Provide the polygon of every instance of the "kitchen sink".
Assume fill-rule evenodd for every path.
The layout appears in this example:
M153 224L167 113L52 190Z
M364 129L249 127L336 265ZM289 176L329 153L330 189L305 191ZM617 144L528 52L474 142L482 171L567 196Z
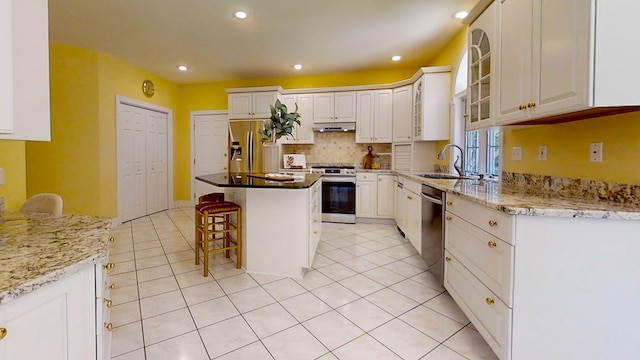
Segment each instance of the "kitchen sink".
M424 173L423 174L419 174L417 175L424 178L437 179L474 179L473 177L463 176L447 173Z

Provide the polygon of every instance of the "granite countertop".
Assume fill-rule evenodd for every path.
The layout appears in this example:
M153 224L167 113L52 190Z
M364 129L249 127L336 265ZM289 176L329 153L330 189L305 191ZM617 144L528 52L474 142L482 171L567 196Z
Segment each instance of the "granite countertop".
M265 188L288 189L301 189L308 188L315 184L322 176L321 174L299 173L294 174L295 179L290 181L269 180L257 177L253 177L248 173L230 173L224 172L197 176L196 179L215 186L224 187L249 188Z
M410 172L396 171L397 174L418 182L424 183L453 194L458 195L493 209L512 215L545 216L583 218L593 218L627 220L640 220L640 206L636 203L624 203L595 199L587 197L565 196L558 193L538 190L534 187L517 187L505 185L496 181L466 180L428 179L417 176L418 172Z
M108 236L111 223L109 218L80 215L65 215L58 217L46 214L34 214L27 217L20 214L6 213L4 224L0 225L0 305L48 284L73 274L85 268L106 261L108 254Z

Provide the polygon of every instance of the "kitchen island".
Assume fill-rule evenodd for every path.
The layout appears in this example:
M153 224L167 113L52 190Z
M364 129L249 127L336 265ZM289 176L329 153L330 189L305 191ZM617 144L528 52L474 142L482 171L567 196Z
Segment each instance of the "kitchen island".
M8 213L4 224L0 225L0 330L0 359L23 359L50 358L71 360L106 359L110 351L110 334L103 326L103 321L108 323L108 311L102 299L107 293L103 267L108 255L107 241L111 219L76 215L55 216L46 214L23 215Z
M233 173L217 173L195 177L196 179L225 189L225 200L234 202L242 207L242 232L243 240L242 265L248 273L262 274L302 278L306 269L312 264L321 233L321 174L296 173L292 178L278 177L274 179L265 178L265 174Z

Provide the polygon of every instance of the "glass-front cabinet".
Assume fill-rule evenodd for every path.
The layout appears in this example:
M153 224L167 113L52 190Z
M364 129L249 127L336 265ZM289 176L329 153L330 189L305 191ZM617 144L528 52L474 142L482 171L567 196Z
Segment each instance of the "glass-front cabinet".
M469 61L468 84L468 107L466 116L467 122L467 131L494 125L497 92L496 65L498 60L496 56L497 36L497 5L493 2L484 12L469 25L469 42L468 57Z

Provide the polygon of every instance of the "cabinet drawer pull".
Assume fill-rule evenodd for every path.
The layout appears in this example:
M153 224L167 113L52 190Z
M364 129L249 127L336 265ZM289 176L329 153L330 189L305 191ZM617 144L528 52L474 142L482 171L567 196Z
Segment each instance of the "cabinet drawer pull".
M6 337L7 333L7 329L5 328L0 328L0 340L4 339Z
M492 305L494 304L494 300L491 298L487 297L485 300L487 304L488 305Z
M448 221L452 221L452 217L450 216L446 216L446 220Z
M116 288L116 285L112 283L108 288L112 290Z
M451 257L447 257L449 256L445 257L445 259L448 263L449 262L452 260Z
M115 267L115 263L108 263L103 266L106 270L111 270Z
M453 202L452 201L448 201L447 200L446 205L451 206L453 205Z
M496 227L497 225L497 221L493 220L488 220L490 221L488 223L490 227Z
M108 331L112 331L113 327L112 323L105 323L104 326Z
M115 238L112 236L109 237L109 242L112 243L116 242L115 241Z
M490 241L489 240L488 245L491 248L493 248L497 246L496 242Z
M527 104L527 107L529 108L533 108L537 105L536 104L535 102L531 102Z
M107 307L107 308L111 308L113 304L112 305L112 300L108 299L104 299L105 303Z
M411 196L407 196L407 199L412 200L413 198Z

